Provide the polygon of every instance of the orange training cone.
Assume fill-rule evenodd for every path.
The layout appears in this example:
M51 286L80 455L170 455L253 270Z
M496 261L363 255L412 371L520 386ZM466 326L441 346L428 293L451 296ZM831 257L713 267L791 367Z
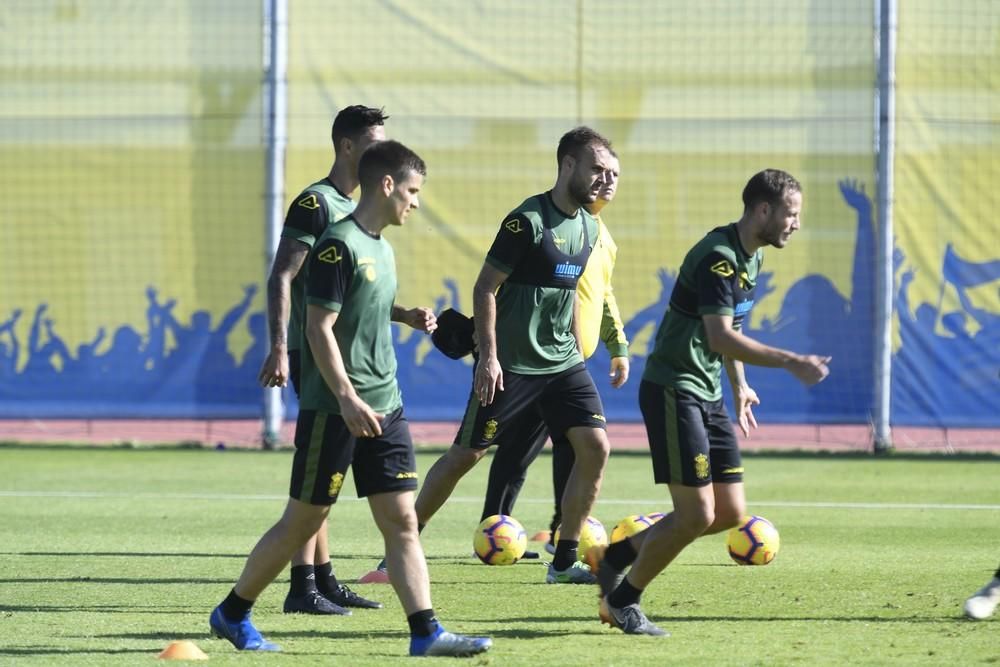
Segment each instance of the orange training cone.
M550 531L539 531L532 536L531 541L538 542L548 542L551 534Z
M358 583L367 584L390 584L388 576L385 570L375 569L358 578Z
M166 660L207 660L208 656L191 641L187 640L172 641L157 657Z

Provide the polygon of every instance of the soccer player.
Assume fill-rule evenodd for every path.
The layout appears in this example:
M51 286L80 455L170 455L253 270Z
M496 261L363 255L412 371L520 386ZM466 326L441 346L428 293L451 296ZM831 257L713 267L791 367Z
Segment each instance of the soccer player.
M798 181L786 172L769 169L755 174L743 189L743 215L737 222L712 230L687 253L645 368L638 396L650 447L655 483L668 484L674 510L649 529L608 547L597 565L602 620L630 634L667 635L647 619L639 606L642 591L686 546L700 536L724 531L738 524L745 511L743 468L733 427L722 400L721 369L724 364L733 390L737 421L746 436L757 425L751 409L760 400L747 383L742 364L784 368L806 385L816 384L827 376L830 357L799 354L767 346L742 335L741 326L754 304L754 292L765 246L783 248L801 223L802 192Z
M992 579L979 590L966 600L964 607L964 612L968 618L976 620L983 620L992 616L1000 602L1000 567L998 567Z
M589 358L595 351L599 340L603 342L611 358L609 375L612 387L619 388L627 382L629 374L628 344L611 281L618 248L599 214L616 196L620 173L618 155L611 149L608 169L596 199L583 207L596 218L598 229L597 239L577 287L580 306L580 346L584 358ZM544 423L528 422L528 432L512 434L505 443L494 452L481 519L496 514L511 515L529 466L542 450L550 434ZM546 549L551 553L555 552L554 534L561 522L560 503L575 460L572 447L564 434L552 434L552 475L555 505L550 527L550 537ZM538 557L534 552L526 552L524 558Z
M400 317L414 328L429 333L436 327L433 313L427 308L402 309L394 303L397 287L394 252L383 234L387 227L403 225L411 212L419 206L418 195L427 171L424 162L414 152L394 140L374 143L362 155L358 169L362 194L354 213L326 228L309 257L305 335L308 345L302 348L300 410L297 422L289 498L282 518L264 534L251 553L239 579L229 595L210 615L210 628L242 650L280 650L254 627L249 616L253 603L295 553L317 531L339 496L345 473L351 466L358 496L367 498L375 522L383 536L391 582L407 616L411 634L410 655L473 655L487 650L492 642L487 638L467 637L445 631L435 617L431 602L427 567L419 539L413 498L417 482L414 450L399 391L390 321Z
M284 387L290 379L296 396L300 395L300 360L306 308L305 287L308 274L306 260L309 252L327 227L350 214L356 206L351 196L358 186L358 164L361 155L370 144L385 139L384 123L388 118L381 109L355 105L342 109L335 117L331 131L335 154L334 162L327 176L304 189L289 207L267 285L270 341L271 346L259 373L259 382L266 387ZM283 605L284 613L351 614L347 607L382 608L381 603L365 599L337 580L330 561L327 521L318 530L292 558L290 588Z
M553 433L567 434L576 458L562 500L563 523L560 540L546 576L547 583L595 583L595 576L576 558L580 532L599 491L609 450L602 405L579 348L580 336L574 331L577 281L599 236L596 220L584 207L595 201L612 166L609 141L589 127L578 127L562 136L557 149L558 179L550 191L530 197L504 218L474 287L474 317L479 353L471 395L455 442L429 471L415 503L419 522L424 526L449 497L458 481L480 460L491 445L507 446L513 435L543 423Z

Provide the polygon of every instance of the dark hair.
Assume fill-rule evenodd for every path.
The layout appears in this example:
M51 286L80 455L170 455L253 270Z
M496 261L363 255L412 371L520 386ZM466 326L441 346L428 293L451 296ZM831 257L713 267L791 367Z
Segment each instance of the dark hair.
M358 176L363 192L366 186L374 185L385 175L391 175L396 182L406 177L408 171L413 171L425 176L427 174L425 162L413 151L397 141L391 140L385 140L373 144L367 148L361 156L358 168Z
M611 151L611 145L608 139L589 127L579 126L565 133L560 139L557 150L557 164L561 165L563 158L568 155L578 157L581 151L589 146L596 145Z
M767 203L772 206L777 206L788 192L801 192L801 185L795 178L785 171L773 169L766 169L752 176L743 190L742 197L745 213L751 210L760 203Z
M343 108L335 117L331 131L331 136L335 151L339 150L339 144L342 139L355 140L370 127L382 126L389 116L384 113L384 108L374 108L361 105L354 105Z

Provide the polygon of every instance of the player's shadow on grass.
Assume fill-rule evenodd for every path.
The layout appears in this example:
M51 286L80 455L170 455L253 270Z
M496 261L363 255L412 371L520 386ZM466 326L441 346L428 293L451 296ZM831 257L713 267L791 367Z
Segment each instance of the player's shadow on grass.
M487 566L469 549L469 556L451 554L449 555L429 555L425 556L426 560L438 562L445 564L464 566L473 566L477 568L481 568L485 566L494 569L503 569L510 566ZM520 559L514 566L521 567L535 565L548 565L547 561L540 559L529 559Z
M562 636L572 636L602 634L600 627L595 625L595 627L586 631L572 630L560 631L551 629L539 630L534 630L523 628L491 628L485 633L493 638L528 639L545 639ZM537 619L533 622L552 620L563 622L575 620L581 620L591 622L597 622L596 616L583 619L575 619L568 617L561 617L554 619Z
M362 553L354 552L352 553L336 554L336 562L347 561L363 561L368 562L373 566L384 557L384 553ZM331 545L336 547L336 543L332 542Z
M157 651L143 648L127 649L103 649L91 648L69 649L45 646L46 647L10 647L0 648L0 656L30 657L35 656L82 656L91 654L110 655L123 655L138 654L154 656Z
M956 614L951 614L935 617L917 616L913 615L905 616L757 616L742 613L737 616L700 616L694 615L672 616L653 613L646 613L652 622L668 627L671 624L697 622L711 622L740 623L757 621L764 622L798 622L871 623L920 623L935 624L945 622L952 622L961 617Z
M199 642L210 638L206 625L206 632L182 632L166 630L161 632L112 633L100 634L89 634L84 638L103 639L142 640L161 642L166 642L178 640L187 640ZM268 637L273 633L268 632ZM228 647L228 642L224 644Z
M177 552L72 552L65 551L59 552L32 551L28 552L18 552L0 551L0 555L59 557L85 557L92 556L115 557L148 557L171 558L175 557L196 558L233 558L246 559L248 554L244 553L233 554L221 553Z
M269 639L275 640L314 639L318 637L334 640L356 640L359 633L355 630L332 631L328 630L317 631L309 630L286 631L270 630L265 633ZM593 634L588 632L570 631L534 630L521 628L501 629L492 628L482 633L493 638L538 639L585 634ZM406 631L388 630L381 631L365 631L364 635L379 639L408 641L409 635ZM108 635L114 637L144 639L140 636L119 635ZM468 634L475 635L480 633L464 628L458 631ZM545 620L563 622L564 618L544 619ZM454 623L461 624L460 619L452 619ZM598 627L593 635L601 632ZM581 619L592 621L594 618Z
M0 613L6 612L19 613L89 613L112 614L130 614L134 615L138 613L169 614L190 615L191 611L190 606L183 606L171 607L159 605L138 606L133 604L111 605L88 605L84 604L62 605L50 605L27 604L23 605L0 605Z
M74 584L78 583L85 584L139 584L143 585L154 584L174 585L181 584L232 584L232 578L221 579L185 577L167 578L132 578L76 576L72 577L43 577L0 578L0 583L53 583L57 582Z
M698 622L711 622L744 623L749 621L772 622L800 622L804 621L850 623L938 623L954 621L958 616L953 614L936 617L914 616L804 616L756 616L742 613L738 616L707 616L691 615L675 616L653 613L646 611L650 620L668 629L671 624ZM590 616L538 616L524 617L510 616L504 618L506 623L539 623L598 622L597 614ZM521 636L520 630L512 629L507 631L513 636ZM550 636L550 631L539 631L540 636ZM582 634L579 632L566 632L562 634ZM493 634L500 634L506 631L492 631Z

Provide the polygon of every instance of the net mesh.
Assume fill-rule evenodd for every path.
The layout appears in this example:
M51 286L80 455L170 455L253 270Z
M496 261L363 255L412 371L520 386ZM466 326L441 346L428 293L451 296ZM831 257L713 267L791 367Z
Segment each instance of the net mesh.
M609 358L601 349L590 362L612 420L637 421L637 380L683 255L707 230L740 217L740 191L751 174L765 167L785 168L804 184L804 225L786 249L769 251L747 333L768 344L834 356L831 379L807 391L782 371L750 369L747 376L762 398L761 423L866 424L870 420L874 329L876 4L869 0L837 2L659 3L570 0L542 3L399 2L359 3L340 15L318 0L290 2L286 199L327 173L332 157L328 128L338 109L350 104L381 106L390 114L386 133L419 151L430 167L419 214L393 236L400 278L399 304L471 309L471 287L503 214L555 181L555 143L576 124L589 124L610 138L622 160L618 198L602 215L619 247L614 290L632 343L633 381L619 392L603 387ZM6 37L0 41L0 250L4 279L0 283L0 417L258 418L263 401L254 381L264 348L264 192L261 7L231 0L208 3L145 3L11 0L0 9ZM900 315L895 334L893 418L901 426L996 426L997 365L1000 302L995 275L997 131L1000 11L990 0L971 0L954 7L918 0L901 4L899 21L896 225ZM426 338L399 331L400 378L410 419L457 420L467 396L470 369L437 355ZM949 440L941 430L914 436L914 443Z

